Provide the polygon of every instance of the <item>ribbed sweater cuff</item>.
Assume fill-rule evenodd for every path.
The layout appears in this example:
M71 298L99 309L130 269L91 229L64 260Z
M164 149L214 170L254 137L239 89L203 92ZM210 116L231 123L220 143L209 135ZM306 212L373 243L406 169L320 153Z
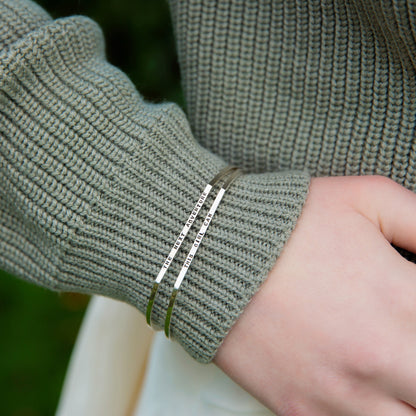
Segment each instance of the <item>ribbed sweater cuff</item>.
M144 313L154 280L206 183L226 164L194 142L185 121L173 107L152 130L152 134L144 141L140 153L125 162L122 168L115 172L111 185L101 193L100 199L89 214L82 229L78 231L72 251L65 254L66 272L72 274L75 283L78 275L87 276L91 282L98 273L105 282L107 294L113 297L115 291L123 291L123 297ZM266 278L294 227L307 193L309 178L305 172L292 172L247 174L238 178L226 192L180 288L172 317L171 334L193 357L202 362L210 361L227 333L260 285ZM157 327L162 329L173 285L200 226L217 192L217 187L211 193L164 278L155 301L152 318Z
M96 24L86 18L74 17L50 22L22 37L0 54L0 230L1 236L0 265L14 273L50 288L105 295L126 301L144 312L154 279L203 188L227 163L202 147L194 140L183 112L173 104L152 105L144 102L126 76L105 61L102 36ZM308 192L309 176L306 172L288 171L275 173L246 174L235 181L225 195L180 289L172 318L171 332L174 338L198 361L209 362L237 318L267 276L295 225ZM155 302L153 318L157 326L163 325L171 288L202 219L216 192L210 197L164 279Z

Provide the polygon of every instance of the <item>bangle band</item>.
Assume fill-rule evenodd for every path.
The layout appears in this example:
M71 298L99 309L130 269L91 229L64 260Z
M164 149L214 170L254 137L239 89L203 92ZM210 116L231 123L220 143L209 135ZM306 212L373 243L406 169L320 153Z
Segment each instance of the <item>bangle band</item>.
M236 169L223 184L216 197L202 225L186 258L184 262L181 270L175 282L173 290L170 299L165 320L165 334L168 339L170 336L170 326L171 318L174 306L178 291L185 276L209 226L214 215L226 191L235 179L241 175L242 173L241 169Z
M237 170L238 168L234 166L228 166L221 170L206 186L204 190L201 194L186 222L181 232L177 238L169 254L166 258L154 282L148 302L146 313L146 320L148 325L151 326L151 318L154 302L158 289L159 285L186 236L197 216L211 190L220 180L231 172Z

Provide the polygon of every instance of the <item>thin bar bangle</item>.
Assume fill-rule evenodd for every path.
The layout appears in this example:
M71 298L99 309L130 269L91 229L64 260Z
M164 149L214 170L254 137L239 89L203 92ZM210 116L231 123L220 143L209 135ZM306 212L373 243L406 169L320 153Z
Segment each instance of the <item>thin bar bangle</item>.
M146 313L146 320L148 325L151 326L151 318L154 302L158 289L159 285L186 236L210 192L213 187L224 177L234 170L239 169L235 166L228 166L221 170L206 186L204 190L201 194L192 211L181 232L177 238L169 254L165 260L154 282L148 302Z
M170 326L171 318L174 306L178 291L185 276L209 226L214 215L219 205L224 194L234 180L242 174L241 169L238 169L230 175L219 191L197 235L179 274L175 282L173 290L170 299L165 320L165 334L168 339L170 336Z

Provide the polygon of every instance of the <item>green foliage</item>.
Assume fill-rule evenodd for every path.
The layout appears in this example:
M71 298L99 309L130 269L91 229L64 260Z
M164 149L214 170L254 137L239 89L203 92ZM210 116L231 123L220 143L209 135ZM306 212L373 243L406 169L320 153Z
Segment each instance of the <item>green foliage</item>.
M88 300L86 296L71 294L60 294L54 293L20 280L12 276L0 271L0 326L2 336L0 346L0 388L2 392L0 410L1 415L23 416L53 415L56 406L70 353Z
M124 0L72 0L43 0L39 1L54 18L77 14L88 15L102 27L106 41L106 49L108 60L128 74L138 89L145 98L152 101L173 101L183 105L183 100L179 80L179 73L172 28L167 0L138 0L134 1Z
M20 280L0 271L0 328L1 332L0 355L0 388L1 394L0 414L14 416L41 416L54 414L72 347L89 298L82 295L54 293ZM127 73L138 89L146 99L153 101L174 101L183 106L183 100L179 80L179 73L167 1L161 0L137 0L133 2L129 0L39 0L38 2L55 18L76 14L87 15L99 23L104 33L107 46L106 53L110 62Z

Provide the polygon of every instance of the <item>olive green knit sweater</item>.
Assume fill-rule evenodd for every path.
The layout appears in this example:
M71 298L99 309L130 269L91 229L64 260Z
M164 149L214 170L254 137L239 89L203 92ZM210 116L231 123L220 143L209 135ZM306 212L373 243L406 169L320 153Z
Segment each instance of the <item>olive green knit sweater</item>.
M416 88L416 2L376 0L186 1L171 1L171 7L188 110L187 116L174 104L155 105L144 101L126 76L105 60L103 39L99 28L90 19L78 16L54 20L29 0L0 0L0 267L48 288L106 295L126 301L144 312L155 277L205 184L228 163L242 167L247 174L238 178L226 193L178 294L171 327L174 338L198 361L210 361L227 332L270 271L295 225L308 192L309 176L383 174L416 191ZM158 327L163 324L171 288L202 219L215 195L211 195L164 279L155 302L153 318Z

